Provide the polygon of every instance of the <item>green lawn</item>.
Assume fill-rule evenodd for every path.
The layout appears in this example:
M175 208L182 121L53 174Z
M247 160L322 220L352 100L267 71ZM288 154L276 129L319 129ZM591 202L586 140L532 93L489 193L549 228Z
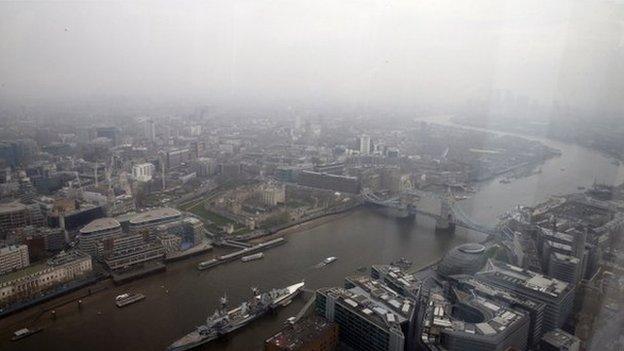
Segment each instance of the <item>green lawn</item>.
M199 205L190 210L190 211L195 214L205 219L212 221L215 225L222 226L230 223L235 224L236 223L225 217L213 212L206 210L203 205Z

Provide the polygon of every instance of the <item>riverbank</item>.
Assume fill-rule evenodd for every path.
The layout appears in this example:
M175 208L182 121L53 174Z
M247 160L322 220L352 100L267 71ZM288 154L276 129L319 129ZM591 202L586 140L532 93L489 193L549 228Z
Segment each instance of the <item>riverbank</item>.
M360 207L354 207L350 209L339 213L331 214L320 217L315 218L299 224L295 224L287 228L278 231L272 234L250 240L250 243L258 243L293 234L313 229L327 223L343 218L347 216L353 211Z
M435 220L425 218L409 221L396 220L362 206L348 212L316 219L272 234L279 236L287 235L288 244L266 251L264 259L248 263L235 261L204 273L197 271L196 266L199 261L211 258L210 254L173 263L165 272L140 279L122 286L108 286L106 290L84 298L82 311L78 309L76 301L58 308L56 321L46 314L36 320L36 326L45 327L43 332L15 343L8 341L12 332L29 324L18 323L27 315L36 313L38 309L30 309L0 321L0 349L10 351L63 351L69 349L87 349L91 351L126 350L161 350L205 319L206 314L219 306L219 299L226 291L230 301L242 301L249 297L249 286L255 286L264 289L286 286L304 278L308 289L343 285L344 277L354 273L360 267L369 267L373 264L386 264L401 257L411 260L414 267L426 267L440 258L451 248L466 242L476 242L484 238L461 228L455 233L435 233ZM473 196L457 203L474 219L484 223L497 223L499 215L519 204L530 206L538 204L553 195L576 192L578 186L590 186L596 176L607 174L615 176L624 172L595 152L572 145L553 143L564 152L562 156L546 161L542 173L519 179L513 179L509 185L490 180L480 184ZM212 350L243 351L262 348L265 339L280 329L285 319L296 314L304 303L295 300L290 306L276 314L259 320L227 340L209 345ZM147 296L147 300L119 310L114 304L115 296L125 292L141 292ZM336 262L321 269L314 266L328 256L339 257ZM215 247L214 256L229 252Z

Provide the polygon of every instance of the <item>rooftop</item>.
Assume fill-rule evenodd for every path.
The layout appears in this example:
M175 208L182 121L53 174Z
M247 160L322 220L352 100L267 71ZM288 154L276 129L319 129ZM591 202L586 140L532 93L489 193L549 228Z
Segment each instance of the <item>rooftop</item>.
M576 264L580 262L580 260L579 258L568 255L558 253L554 252L556 253L553 253L556 258L557 259L561 261L566 261L570 263Z
M24 247L28 247L25 245L10 245L8 246L7 246L0 248L0 255L6 254L13 251L17 251L19 248Z
M462 275L451 277L455 280L460 283L460 286L465 289L474 291L477 294L489 297L494 297L505 301L509 303L514 303L537 309L544 304L535 300L529 299L511 292L506 289L501 289L486 282L477 279L469 275Z
M386 279L409 292L414 294L418 293L422 284L422 281L414 276L414 274L408 273L401 268L396 266L390 265L373 265L373 269L377 270Z
M342 302L342 306L350 310L364 319L368 320L381 328L386 328L393 327L408 320L414 311L414 302L410 299L402 297L397 294L384 284L378 281L374 281L367 277L360 277L351 281L357 285L351 289L337 288L330 288L325 291L334 296L337 300Z
M500 278L510 284L517 285L536 292L548 295L552 297L558 297L569 287L568 283L559 280L554 278L547 277L541 274L502 262L494 260L489 260L484 271L477 274L486 276L493 275Z
M552 345L558 347L566 347L567 350L576 343L580 343L580 341L577 337L566 332L560 329L555 329L544 334L542 339Z
M543 232L544 235L548 237L552 237L566 242L573 243L574 241L574 237L570 234L563 233L558 231L555 231L551 229L543 227L538 228Z
M452 304L440 289L430 294L423 320L423 332L421 338L426 343L439 343L440 334L445 333L464 336L465 338L498 340L514 330L513 326L523 321L524 314L508 308L504 305L481 296L454 290L457 295L457 304ZM473 312L461 313L466 310Z
M19 202L11 202L7 203L0 203L0 214L5 214L24 210L27 209L25 205Z
M18 270L10 273L5 274L0 276L0 285L17 279L25 277L44 269L48 266L43 263L38 263L40 264L35 264Z
M115 219L106 217L107 218L102 218L96 219L91 222L79 230L81 234L87 234L102 231L114 229L121 227L120 223Z
M140 213L131 219L129 223L134 225L148 223L156 220L174 218L179 216L182 214L178 210L171 208L156 208L158 209L149 210L145 212Z
M267 343L275 345L285 350L297 350L301 347L307 344L316 338L321 337L331 328L335 328L335 324L317 316L313 316L285 328L266 341Z

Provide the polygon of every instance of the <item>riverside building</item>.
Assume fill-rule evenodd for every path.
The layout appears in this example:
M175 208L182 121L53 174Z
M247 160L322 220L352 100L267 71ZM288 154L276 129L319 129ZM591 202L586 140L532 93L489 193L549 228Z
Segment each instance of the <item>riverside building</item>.
M97 243L102 240L121 234L122 230L120 223L115 218L99 218L89 223L80 230L78 248L82 251L94 256L97 254Z
M484 270L476 274L477 278L514 293L518 295L544 303L545 305L543 328L545 332L561 327L570 316L574 301L574 287L567 283L550 277L499 261L489 260Z
M40 296L48 291L56 289L65 284L69 284L73 281L83 278L92 272L92 262L90 256L80 251L72 251L70 252L62 252L45 263L30 266L8 274L0 276L0 306L5 306L12 303L25 301Z
M413 349L416 323L415 304L413 300L400 296L386 285L379 281L375 281L367 277L362 277L349 280L353 287L349 288L325 288L317 290L315 306L317 314L338 325L340 340L356 350L384 351L400 351Z

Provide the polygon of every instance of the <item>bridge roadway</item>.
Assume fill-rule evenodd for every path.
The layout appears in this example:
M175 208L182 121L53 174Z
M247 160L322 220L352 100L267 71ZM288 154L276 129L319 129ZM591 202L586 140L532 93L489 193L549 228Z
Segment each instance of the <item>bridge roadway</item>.
M501 234L501 230L496 227L481 224L474 220L460 207L455 202L450 192L444 195L412 189L402 192L406 195L415 195L422 198L423 197L441 201L442 207L447 206L451 217L451 222L457 226L490 235L497 235ZM441 214L437 214L420 209L415 206L411 206L405 205L400 202L399 196L387 199L381 199L372 193L368 192L363 192L362 197L366 202L380 206L398 209L404 211L408 211L409 214L417 214L427 216L439 220L443 219Z

